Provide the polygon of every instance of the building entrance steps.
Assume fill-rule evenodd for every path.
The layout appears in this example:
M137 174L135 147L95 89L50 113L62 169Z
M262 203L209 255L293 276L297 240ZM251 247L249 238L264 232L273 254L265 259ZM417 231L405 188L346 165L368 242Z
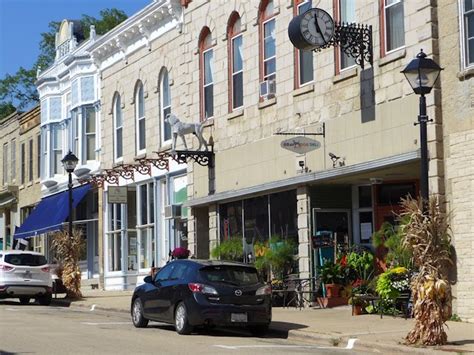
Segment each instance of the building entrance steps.
M403 345L403 339L414 324L414 320L397 317L386 316L381 319L378 314L368 315L352 316L351 306L343 306L339 307L323 309L317 308L307 308L303 309L274 307L272 321L270 329L275 332L286 333L289 338L297 338L322 342L341 347L345 347L350 339L356 339L356 348L378 349L385 353L431 353L438 350L443 352L466 353L474 352L474 323L460 322L448 322L448 344L440 347L416 348ZM52 304L59 304L74 307L80 307L90 310L130 313L132 291L117 291L83 290L83 299L71 302L63 298L54 299Z

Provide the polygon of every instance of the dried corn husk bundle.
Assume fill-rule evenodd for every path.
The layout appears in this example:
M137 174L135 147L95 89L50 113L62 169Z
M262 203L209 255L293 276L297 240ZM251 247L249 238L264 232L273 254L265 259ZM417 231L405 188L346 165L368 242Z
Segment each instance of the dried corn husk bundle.
M424 214L421 201L410 198L402 202L403 210L401 217L409 216L408 222L402 226L404 234L404 244L413 250L413 261L418 270L411 283L414 306L413 310L415 321L415 326L407 335L406 340L407 344L441 345L447 343L447 335L444 328L446 322L451 316L452 304L451 289L447 275L451 261L450 257L451 241L450 231L446 216L440 210L438 198L432 197L429 202L428 212Z
M53 238L52 246L62 267L62 282L67 291L67 297L73 299L81 298L82 294L80 290L81 284L81 273L78 265L80 256L83 248L84 248L84 242L81 231L77 229L73 229L72 237L69 236L68 232L62 231L56 233Z

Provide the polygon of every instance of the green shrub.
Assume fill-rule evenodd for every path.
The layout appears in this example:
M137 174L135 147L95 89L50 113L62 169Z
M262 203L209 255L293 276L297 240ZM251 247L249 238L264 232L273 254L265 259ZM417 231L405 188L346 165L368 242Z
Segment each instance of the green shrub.
M243 261L243 242L241 237L232 237L227 240L223 241L218 245L211 250L211 256L217 259L231 261Z

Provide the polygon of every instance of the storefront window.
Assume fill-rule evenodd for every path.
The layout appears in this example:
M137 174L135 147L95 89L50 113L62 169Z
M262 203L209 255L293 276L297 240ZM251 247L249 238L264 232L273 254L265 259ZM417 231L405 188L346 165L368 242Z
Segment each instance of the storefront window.
M127 237L128 243L127 247L128 263L128 270L138 270L137 247L137 232L136 228L137 224L137 211L136 190L129 187L127 193L127 206L126 204L127 212Z
M109 204L109 226L107 236L108 248L107 252L108 258L108 271L119 271L122 269L121 265L122 255L121 257L122 247L122 229L122 204Z
M271 238L278 238L282 240L292 240L297 246L298 242L297 215L296 198L296 191L292 190L271 195L270 200L271 234Z
M174 220L175 226L174 225L175 235L175 246L178 246L187 248L187 215L188 213L187 208L181 208L181 218ZM173 179L173 204L183 204L187 199L187 176L180 176Z
M148 183L138 186L137 189L138 203L140 207L137 211L138 215L138 220L137 229L139 238L140 252L140 268L142 269L151 267L155 264L154 257L155 253L154 230L154 204L153 183Z
M230 238L237 237L241 238L243 236L242 227L242 201L237 201L230 203L220 205L219 211L220 221L220 240L223 241L227 240Z

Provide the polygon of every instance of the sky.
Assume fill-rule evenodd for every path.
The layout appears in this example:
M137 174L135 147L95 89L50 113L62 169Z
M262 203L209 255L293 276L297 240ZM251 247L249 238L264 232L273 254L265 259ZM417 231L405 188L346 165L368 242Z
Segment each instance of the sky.
M84 14L98 18L101 10L109 8L116 8L124 11L130 17L154 0L0 0L0 79L4 78L5 74L14 74L22 66L29 70L34 63L39 53L40 33L49 31L48 24L52 21L61 21L65 19L80 19Z

